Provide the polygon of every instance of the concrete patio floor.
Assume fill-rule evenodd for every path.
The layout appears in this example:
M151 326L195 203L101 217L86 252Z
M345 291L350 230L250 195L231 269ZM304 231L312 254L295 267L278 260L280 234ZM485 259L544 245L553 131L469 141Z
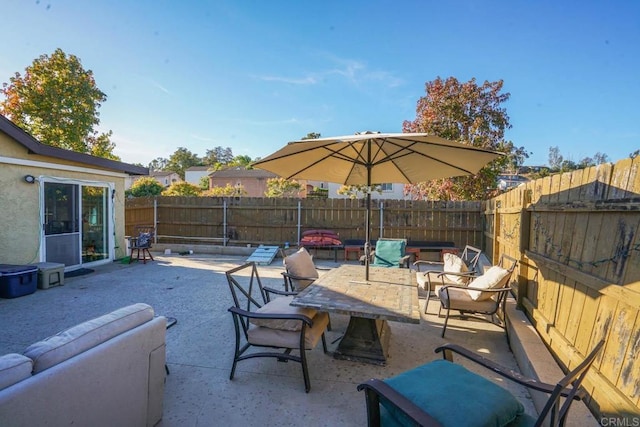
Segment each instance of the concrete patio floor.
M434 314L423 315L419 325L391 322L390 356L386 367L335 359L323 353L321 345L308 353L311 391L305 394L300 364L280 363L272 359L257 359L239 362L233 382L229 380L235 336L231 315L227 311L231 301L224 271L243 263L246 257L221 255L155 255L155 262L126 264L116 263L98 267L88 275L65 279L65 284L15 299L0 299L0 323L5 326L0 330L0 354L23 351L30 344L79 323L133 303L144 302L154 307L156 314L175 317L178 323L167 331L167 362L170 372L166 382L162 427L185 426L298 426L365 426L366 419L364 394L355 390L358 384L370 378L386 378L437 358L434 349L445 342L460 344L513 369L519 369L509 348L504 330L487 322L451 319L446 338L440 338L442 320ZM523 404L528 413L536 414L529 395L524 388L503 381L489 372L460 361L464 365L510 389ZM259 272L266 285L281 286L282 259L276 258L270 266L259 266ZM331 344L345 330L348 317L332 314L333 331L326 333L330 350L338 344ZM334 267L339 264L319 259L318 266ZM438 304L431 301L430 313L436 313ZM420 303L423 312L425 299L421 298Z

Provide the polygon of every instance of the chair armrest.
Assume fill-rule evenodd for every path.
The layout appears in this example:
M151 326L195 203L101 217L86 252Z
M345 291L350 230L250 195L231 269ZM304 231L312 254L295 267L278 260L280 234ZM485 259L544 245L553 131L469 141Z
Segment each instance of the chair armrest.
M387 400L405 414L418 425L422 426L431 427L442 426L438 421L397 391L381 380L375 379L371 379L357 386L358 391L365 390L367 402L368 420L370 426L380 426L380 396Z
M475 271L459 272L435 271L427 271L424 273L437 273L437 277L441 278L442 277L446 275L449 276L469 277L473 277L477 275Z
M287 278L288 278L296 280L307 280L314 281L318 279L314 277L308 277L298 276L285 272L281 272L281 274Z
M300 320L310 326L314 325L313 324L312 319L302 314L282 314L272 313L272 314L252 312L232 306L227 310L232 313L232 314L248 318L263 319L279 319L296 320Z
M486 358L456 344L447 343L434 349L436 353L443 353L443 358L453 362L453 352L472 361L510 380L529 388L546 393L552 393L557 385L548 384L523 375L511 369L498 364ZM562 395L566 397L572 390L566 388L561 391ZM583 393L577 393L573 399L580 400Z
M509 291L513 288L510 287L498 288L488 288L490 289L473 287L467 286L462 287L466 290L471 290L483 292L488 292L499 293Z
M298 294L298 292L294 291L286 291L276 289L269 287L263 286L263 290L267 293L267 300L270 301L270 299L271 301L270 294L274 294L284 296L289 296L294 295L294 296Z
M437 266L444 267L444 263L442 262L434 261L418 260L413 263L413 264L417 269L420 273L422 265L423 266L431 267L435 268ZM441 270L432 270L435 271L443 271ZM430 270L425 270L428 271L432 271Z

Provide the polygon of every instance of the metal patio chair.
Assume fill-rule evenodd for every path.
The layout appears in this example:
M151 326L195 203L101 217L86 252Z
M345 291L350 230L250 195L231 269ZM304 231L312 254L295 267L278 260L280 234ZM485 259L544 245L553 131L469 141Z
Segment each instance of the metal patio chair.
M255 263L251 262L227 271L226 276L234 305L228 309L233 318L235 330L235 350L230 379L234 378L237 363L243 360L259 357L271 357L283 362L292 361L301 363L306 392L310 391L310 382L305 351L315 348L321 338L325 354L327 350L324 332L328 324L328 314L313 309L289 306L293 297L290 292L285 292L262 286ZM251 352L247 351L253 347L261 348L261 351ZM282 295L271 299L271 294ZM297 356L290 353L297 350Z
M443 284L463 284L467 283L466 277L476 276L482 273L478 264L482 250L467 244L459 256L452 253L444 253L442 262L419 260L414 262L413 265L417 271L416 276L417 282L420 287L426 291L427 297L425 304L425 315L428 311L428 307L432 294L437 296L440 288ZM460 273L465 274L447 275L442 275L443 272Z
M446 313L441 336L444 337L452 309L459 312L459 316L464 318L469 314L481 314L490 316L490 320L493 324L495 315L501 308L503 313L507 294L511 289L509 285L511 277L519 261L503 253L498 264L488 269L481 276L465 276L467 283L462 285L444 284L444 277L453 273L440 273L439 277L443 280L443 284L438 292L441 305L438 316L441 316L442 309L446 309ZM500 326L505 327L504 322L497 322ZM487 320L483 316L481 320Z
M444 360L437 360L418 367L386 380L372 379L359 385L356 389L365 391L368 425L375 427L382 425L455 426L468 424L469 420L474 420L479 425L535 426L548 425L555 427L564 425L572 402L584 398L585 393L580 385L604 344L604 340L598 343L582 362L556 384L549 384L525 376L457 345L449 344L436 348L435 353L442 352ZM522 404L507 390L452 361L454 352L505 378L529 389L548 394L549 398L537 418L525 414Z

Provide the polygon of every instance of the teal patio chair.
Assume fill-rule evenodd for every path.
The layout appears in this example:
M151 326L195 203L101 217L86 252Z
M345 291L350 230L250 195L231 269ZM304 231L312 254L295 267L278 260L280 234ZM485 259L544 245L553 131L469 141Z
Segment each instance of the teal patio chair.
M372 251L370 257L370 266L377 267L383 267L398 268L402 267L409 268L409 262L412 256L406 254L406 239L391 239L381 238L376 241L375 250ZM361 263L364 263L364 255L361 259Z
M436 353L442 352L444 360L435 360L385 380L373 379L359 385L357 389L365 392L368 426L375 427L382 425L391 426L455 426L466 425L539 426L546 425L555 427L564 425L572 402L585 398L585 391L580 385L604 344L601 340L583 360L555 384L549 384L523 375L455 344L446 344L436 349ZM453 353L468 359L496 374L525 387L549 395L547 402L536 418L526 414L522 405L509 391L484 377L453 362Z

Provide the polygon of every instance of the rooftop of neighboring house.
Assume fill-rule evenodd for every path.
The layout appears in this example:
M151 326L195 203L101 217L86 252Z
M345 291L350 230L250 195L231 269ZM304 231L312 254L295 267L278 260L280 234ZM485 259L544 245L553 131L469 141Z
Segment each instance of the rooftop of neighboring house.
M172 175L172 174L176 174L176 172L170 171L151 171L149 175L153 177L164 177Z

